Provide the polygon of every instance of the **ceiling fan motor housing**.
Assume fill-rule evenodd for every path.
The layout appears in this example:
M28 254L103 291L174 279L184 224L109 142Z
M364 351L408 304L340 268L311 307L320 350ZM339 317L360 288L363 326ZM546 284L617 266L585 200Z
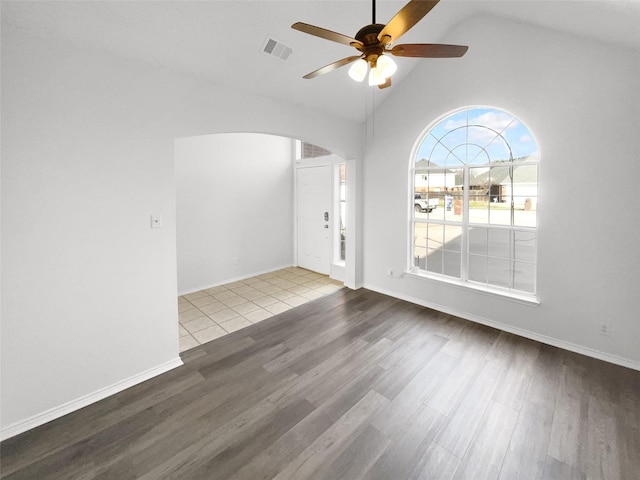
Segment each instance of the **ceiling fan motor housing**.
M370 24L360 29L355 36L355 38L359 43L353 42L352 45L353 46L364 54L364 59L374 68L378 57L384 52L385 48L392 38L385 36L385 42L379 40L378 36L385 26L384 24Z

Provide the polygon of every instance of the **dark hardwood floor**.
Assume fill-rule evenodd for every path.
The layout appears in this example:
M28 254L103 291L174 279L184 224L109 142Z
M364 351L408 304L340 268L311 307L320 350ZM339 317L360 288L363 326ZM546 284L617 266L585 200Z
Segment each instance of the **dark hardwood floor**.
M2 479L178 479L183 480L336 479L481 479L588 479L640 479L640 373L518 337L369 291L345 289L184 353L185 365L1 444Z

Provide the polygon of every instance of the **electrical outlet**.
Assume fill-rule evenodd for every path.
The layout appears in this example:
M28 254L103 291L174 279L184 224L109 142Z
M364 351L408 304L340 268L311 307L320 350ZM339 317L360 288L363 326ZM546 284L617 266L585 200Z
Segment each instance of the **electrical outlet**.
M611 331L611 327L609 323L602 323L601 325L600 323L600 328L599 333L602 335L606 336L610 336Z
M162 226L162 219L161 215L152 214L151 217L151 228L161 228Z
M393 270L392 268L388 268L387 273L388 276L393 276Z

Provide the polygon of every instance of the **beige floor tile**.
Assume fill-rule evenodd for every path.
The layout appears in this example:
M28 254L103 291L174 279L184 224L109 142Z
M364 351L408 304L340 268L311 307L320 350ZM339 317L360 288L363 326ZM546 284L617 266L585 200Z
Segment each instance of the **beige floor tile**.
M299 296L295 295L289 298L285 299L284 300L284 304L285 303L293 307L299 306L309 301L309 299Z
M210 314L208 317L217 323L221 323L230 320L240 315L233 310L228 308L228 309L223 310Z
M192 309L196 308L194 305L187 301L183 302L185 303L179 303L178 306L178 312L181 313L185 312Z
M305 276L308 278L312 279L316 279L324 277L323 276L323 275L313 272L308 272Z
M207 295L202 297L195 299L191 301L192 304L199 308L217 301L212 297L208 295Z
M244 298L240 296L235 296L237 297L232 297L220 300L223 304L227 305L227 307L234 307L243 303L247 302L248 301Z
M247 293L252 292L256 292L257 290L251 286L246 284L242 284L242 285L236 288L232 288L230 289L239 295L243 296Z
M294 293L298 295L303 295L304 293L308 293L312 290L302 285L298 285L298 286L290 288L289 290Z
M266 294L260 290L254 289L250 292L245 292L241 294L242 297L250 301L263 296Z
M253 324L245 318L241 317L237 317L231 320L221 323L220 325L223 329L229 333L236 331Z
M183 297L190 301L191 301L195 299L200 298L204 296L207 296L207 293L203 291L196 291L198 292L188 293L190 294L183 295Z
M275 315L283 312L288 310L292 308L291 305L289 305L283 302L278 302L276 303L265 307L265 309Z
M218 286L213 287L203 290L206 292L210 295L213 296L217 294L228 290L227 289L224 285L220 285Z
M293 279L291 281L297 285L301 285L307 282L312 281L303 276L298 276Z
M216 302L204 306L200 308L201 311L208 315L212 314L214 313L228 308L226 305L221 302L217 301L214 301Z
M179 325L179 336L182 337L188 335L189 335L188 329L187 331L182 325Z
M191 321L185 322L182 325L186 330L192 334L196 332L215 325L215 322L208 317L206 315L205 317L199 318Z
M232 307L232 309L240 314L240 315L244 315L253 311L260 309L261 307L251 302L246 302Z
M225 283L225 287L230 290L233 290L240 287L244 285L241 281L238 281L226 284Z
M221 292L214 295L214 299L221 301L221 300L235 297L239 296L236 293L230 290L226 290Z
M190 349L195 347L199 345L199 342L193 337L191 335L187 335L187 336L180 337L179 342L179 352L182 352Z
M194 333L193 336L201 343L205 343L225 335L227 332L221 327L217 325L212 326Z
M285 289L293 286L298 285L290 280L283 278L279 278L277 279L273 279L271 282L272 284L280 287Z
M258 289L260 290L266 294L270 295L275 293L280 292L283 290L281 287L272 284L266 287L260 288Z
M261 309L249 313L243 316L252 323L256 323L264 320L273 316L273 314L267 310Z
M178 299L178 304L187 303L188 301L187 299L182 296L179 296Z
M277 299L281 301L284 301L290 298L297 296L296 294L288 290L284 290L284 291L273 294L272 296Z
M271 305L278 302L279 301L278 299L271 296L266 295L261 297L260 297L253 300L252 302L260 306L261 307L265 307L269 305Z
M201 317L206 316L203 312L196 308L191 310L190 310L178 314L179 320L182 323L197 319Z
M257 276L258 279L263 280L270 279L276 276L277 276L277 274L273 272L269 272Z
M316 290L313 290L307 293L303 293L301 296L308 299L308 300L312 300L325 296L325 294Z
M267 287L271 285L271 284L266 281L265 281L262 279L258 279L257 281L250 285L254 288L259 289Z
M326 284L322 286L317 288L316 290L326 295L333 293L344 287L340 285L330 284Z

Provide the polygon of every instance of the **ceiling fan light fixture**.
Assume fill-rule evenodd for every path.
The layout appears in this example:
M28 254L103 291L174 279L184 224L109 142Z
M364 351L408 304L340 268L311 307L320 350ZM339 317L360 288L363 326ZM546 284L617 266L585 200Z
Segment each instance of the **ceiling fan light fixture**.
M349 76L354 80L358 82L362 82L367 74L368 66L367 62L361 58L353 63L348 72Z
M386 80L386 78L382 76L381 71L378 67L374 67L370 69L369 74L368 82L370 86L376 86L384 84Z
M380 55L377 60L376 68L380 71L380 75L385 79L389 78L395 73L397 69L397 65L393 59L387 55Z

